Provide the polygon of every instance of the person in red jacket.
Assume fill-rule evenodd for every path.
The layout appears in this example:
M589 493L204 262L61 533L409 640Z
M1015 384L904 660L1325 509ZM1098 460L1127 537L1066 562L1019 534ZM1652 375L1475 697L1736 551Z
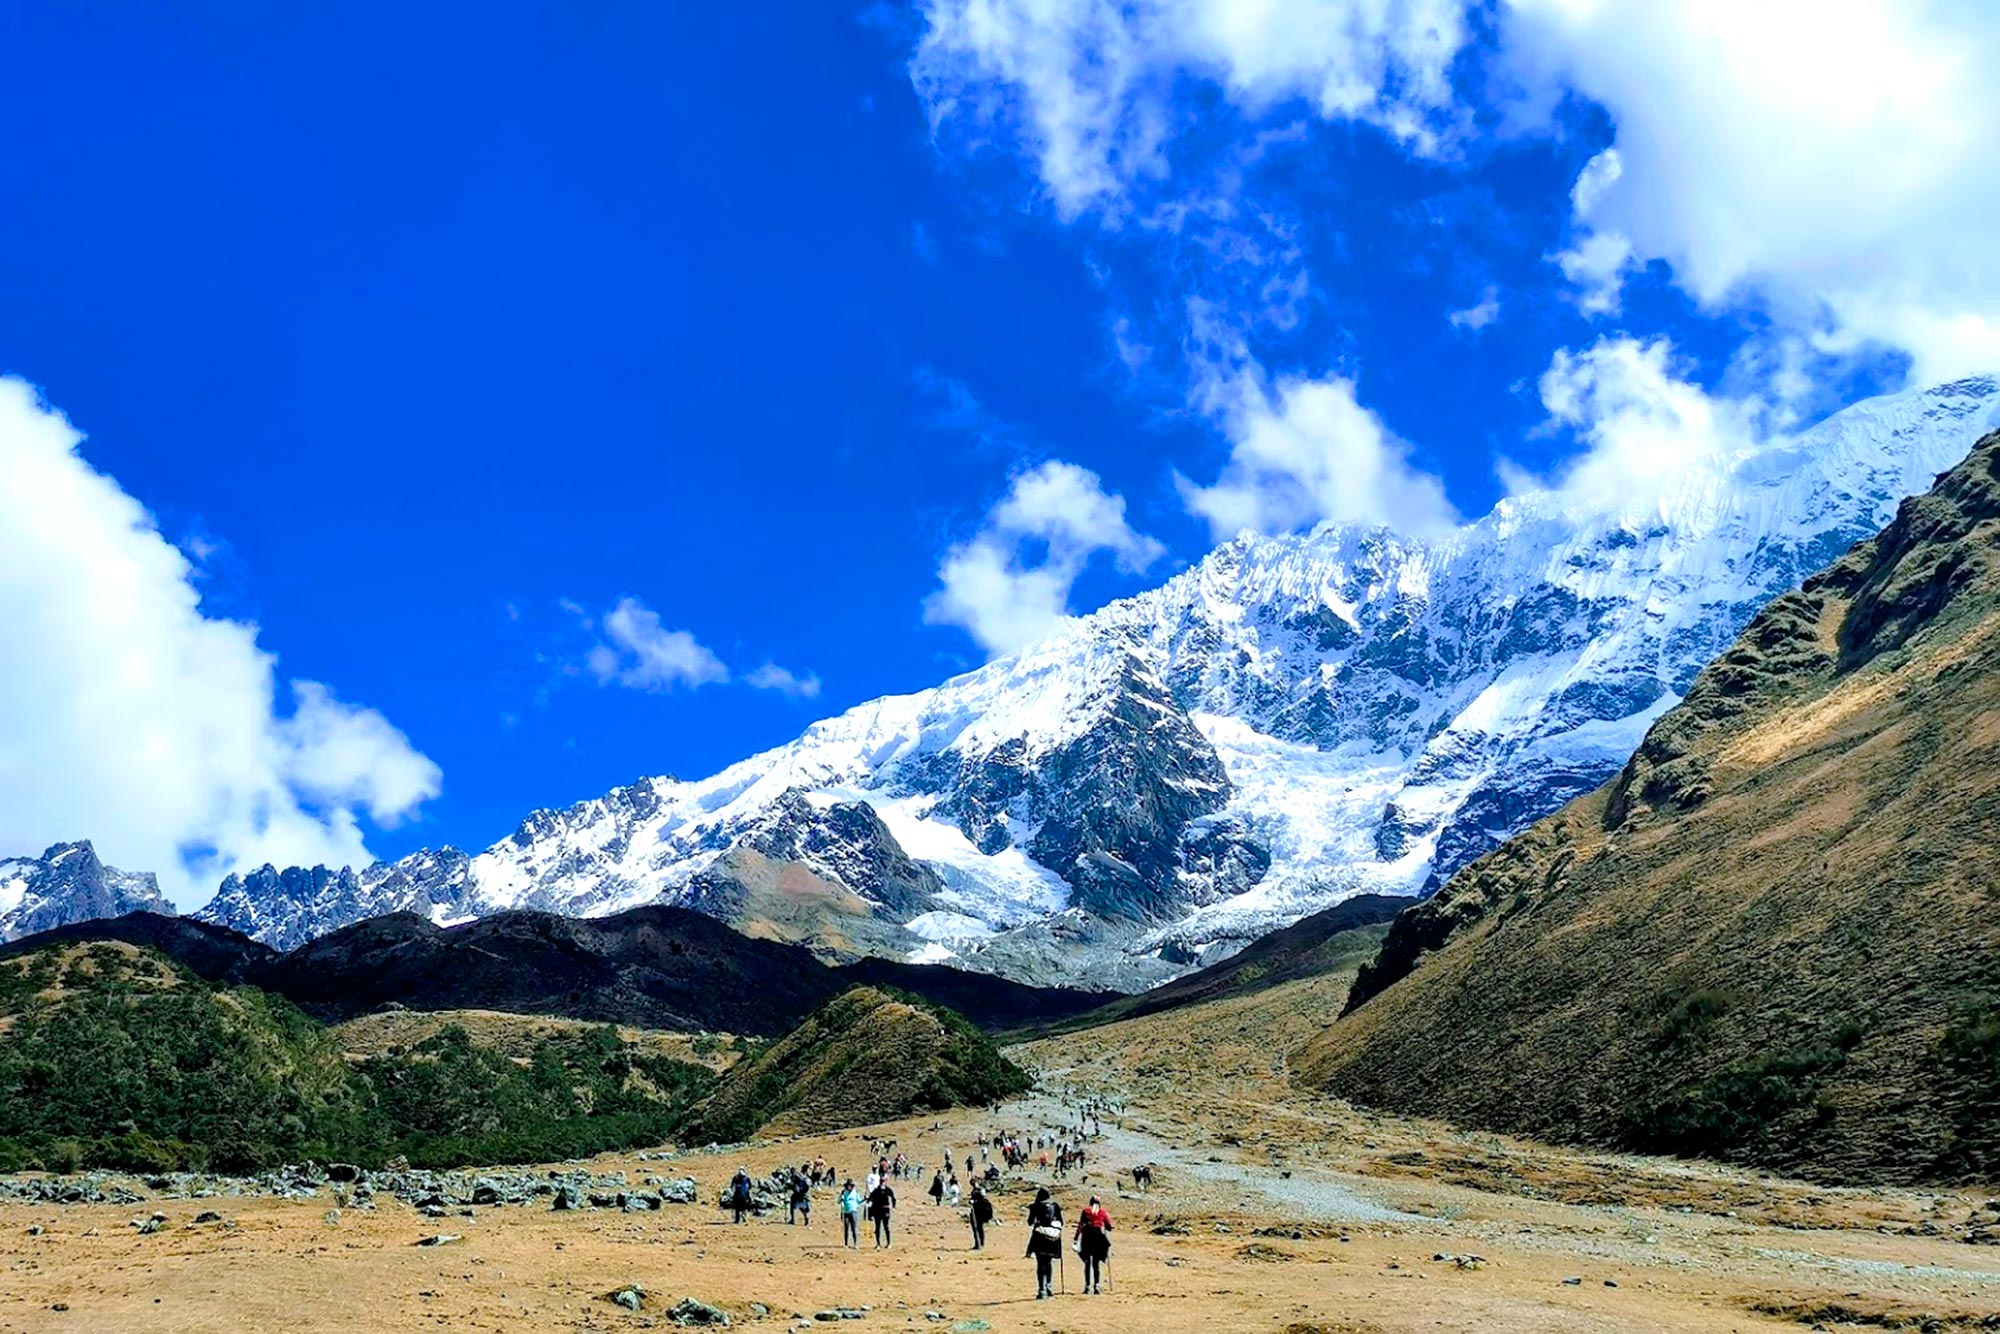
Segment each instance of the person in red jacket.
M1112 1224L1107 1212L1097 1196L1092 1196L1080 1216L1076 1234L1077 1249L1083 1263L1084 1291L1089 1294L1099 1294L1103 1266L1109 1255Z

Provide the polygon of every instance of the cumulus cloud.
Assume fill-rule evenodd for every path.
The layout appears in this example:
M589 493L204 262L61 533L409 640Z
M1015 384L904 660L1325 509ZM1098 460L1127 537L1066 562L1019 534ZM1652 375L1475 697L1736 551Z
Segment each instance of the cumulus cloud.
M1573 195L1578 239L1556 258L1592 310L1615 311L1617 286L1632 264L1664 259L1676 281L1711 309L1752 296L1797 328L1834 327L1821 339L1872 340L1910 352L1918 379L1929 381L2000 364L2000 248L1991 244L1991 220L2000 209L2000 177L1991 156L2000 136L2000 88L1988 74L2000 53L2000 11L1989 5L1888 0L1781 0L1751 5L1704 0L1665 4L1603 0L1511 0L1504 23L1505 47L1529 84L1574 90L1606 107L1615 121L1615 150L1587 166Z
M1166 554L1162 544L1129 525L1124 498L1106 492L1097 474L1074 464L1053 459L1015 476L1005 497L990 512L978 534L946 552L939 569L940 586L924 603L926 623L961 625L990 654L1006 653L1045 636L1070 614L1068 595L1091 558L1107 553L1121 571L1140 574Z
M622 597L601 620L602 641L593 646L585 656L585 666L600 683L613 683L641 690L658 691L727 681L731 675L721 659L690 632L666 627L657 613L634 597Z
M365 864L362 815L380 825L403 819L440 790L441 771L380 713L341 701L328 687L308 680L282 684L253 624L204 615L188 557L162 537L147 509L78 455L81 435L19 379L0 379L0 625L0 680L0 853L38 852L54 841L90 837L111 864L159 873L164 889L184 908L206 899L222 874L263 864Z
M1232 0L924 0L925 31L911 63L912 77L931 110L934 128L996 140L1033 158L1044 191L1059 215L1070 219L1092 210L1114 220L1127 208L1131 186L1167 176L1170 145L1192 122L1174 95L1183 79L1207 81L1252 115L1297 102L1322 118L1374 123L1418 152L1432 152L1455 120L1449 69L1468 37L1459 0L1302 0L1246 4Z
M1341 377L1269 376L1238 348L1221 364L1211 362L1203 372L1197 398L1218 421L1230 443L1229 457L1215 482L1203 487L1176 473L1177 485L1188 509L1205 520L1218 541L1246 530L1264 533L1287 532L1328 520L1390 527L1406 533L1431 532L1458 521L1439 480L1413 465L1409 447L1388 430L1380 418L1358 402L1354 381Z
M1710 468L1755 445L1766 417L1762 400L1712 395L1689 379L1667 339L1606 338L1581 351L1559 350L1539 382L1540 395L1552 422L1571 428L1586 447L1553 481L1535 478L1503 465L1503 474L1514 491L1558 485L1580 506L1601 510L1645 508L1695 472Z

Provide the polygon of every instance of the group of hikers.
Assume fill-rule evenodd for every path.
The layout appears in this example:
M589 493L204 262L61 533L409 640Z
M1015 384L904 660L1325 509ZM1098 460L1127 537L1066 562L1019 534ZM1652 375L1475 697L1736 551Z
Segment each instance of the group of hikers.
M890 1249L893 1239L892 1220L899 1202L892 1182L922 1177L923 1167L895 1151L893 1140L870 1144L877 1160L862 1182L840 1176L822 1157L774 1173L766 1188L783 1196L790 1225L809 1224L814 1188L840 1180L838 1200L844 1247L860 1249L860 1218L870 1219L875 1249ZM951 1151L946 1149L946 1165L934 1171L927 1191L935 1207L964 1208L974 1250L985 1250L987 1230L997 1214L989 1188L997 1185L1002 1173L988 1155L996 1149L1011 1166L1026 1162L1030 1145L1048 1167L1050 1150L1055 1153L1059 1172L1083 1161L1082 1146L1062 1137L997 1135L978 1149L986 1167L977 1173L971 1152L963 1158L970 1191L963 1193ZM1028 1240L1025 1254L1035 1260L1038 1300L1052 1296L1066 1233L1062 1207L1043 1186L1027 1210ZM1068 1240L1082 1261L1084 1293L1098 1294L1110 1251L1111 1218L1099 1198L1092 1194ZM746 1167L738 1167L723 1198L738 1224L757 1209L757 1183Z

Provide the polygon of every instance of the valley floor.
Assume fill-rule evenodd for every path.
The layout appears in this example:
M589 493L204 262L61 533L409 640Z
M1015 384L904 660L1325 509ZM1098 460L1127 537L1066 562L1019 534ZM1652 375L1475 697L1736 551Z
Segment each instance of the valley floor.
M592 1169L699 1179L709 1199L740 1161L759 1173L822 1153L845 1172L865 1170L870 1134L893 1135L915 1160L933 1163L995 1128L1058 1125L1064 1089L1122 1097L1128 1113L1094 1148L1088 1175L1054 1183L1072 1220L1091 1191L1104 1196L1117 1226L1111 1292L1083 1297L1075 1256L1068 1257L1068 1295L1038 1304L1023 1249L1026 1187L1002 1195L989 1250L973 1254L961 1217L907 1186L892 1251L843 1251L830 1193L820 1192L811 1227L787 1227L781 1212L738 1226L704 1204L639 1214L504 1207L433 1220L392 1199L327 1220L332 1200L215 1199L76 1206L0 1205L0 1331L620 1330L672 1326L667 1310L686 1295L728 1310L737 1324L776 1329L837 1306L868 1307L855 1328L1175 1333L1186 1331L1704 1331L2000 1328L2000 1248L1967 1241L1984 1193L1828 1189L1720 1168L1558 1149L1361 1112L1289 1087L1283 1056L1336 1011L1346 979L1328 978L1017 1047L1013 1054L1042 1073L1044 1093L991 1114L973 1112L664 1163L611 1154ZM645 1309L629 1313L604 1297L628 1282L647 1290ZM1159 1165L1152 1192L1134 1196L1128 1168L1146 1160ZM235 1227L187 1227L201 1209L218 1209ZM159 1209L168 1225L146 1236L128 1224ZM463 1237L442 1247L415 1244L442 1231Z

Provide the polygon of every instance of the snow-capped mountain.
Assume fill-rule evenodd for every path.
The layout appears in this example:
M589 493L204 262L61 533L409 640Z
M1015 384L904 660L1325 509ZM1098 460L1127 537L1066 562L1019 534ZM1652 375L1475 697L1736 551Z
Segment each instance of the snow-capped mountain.
M435 851L425 849L393 863L378 862L364 868L293 867L280 870L268 865L245 876L226 876L214 897L195 916L230 927L285 951L352 922L396 911L416 911L442 924L470 919L475 914L452 909L465 898L470 858L450 846Z
M375 912L408 907L446 921L518 906L593 915L653 901L690 903L755 929L848 949L960 962L1033 980L1143 985L1360 891L1418 895L1520 828L1612 776L1653 721L1765 602L1885 523L1899 499L1921 491L2000 421L2000 388L1982 378L1859 403L1801 434L1688 469L1667 494L1641 505L1583 507L1561 490L1518 494L1458 530L1419 540L1379 529L1327 524L1305 536L1235 539L1158 588L1068 623L1047 640L925 691L875 700L810 726L799 739L695 782L652 777L565 809L534 811L513 835L472 858L447 849L356 872L269 871L227 884L201 915L283 944Z
M102 864L89 841L54 844L38 858L0 859L0 940L8 940L73 923L143 910L172 915L174 908L160 893L154 874L122 871Z

